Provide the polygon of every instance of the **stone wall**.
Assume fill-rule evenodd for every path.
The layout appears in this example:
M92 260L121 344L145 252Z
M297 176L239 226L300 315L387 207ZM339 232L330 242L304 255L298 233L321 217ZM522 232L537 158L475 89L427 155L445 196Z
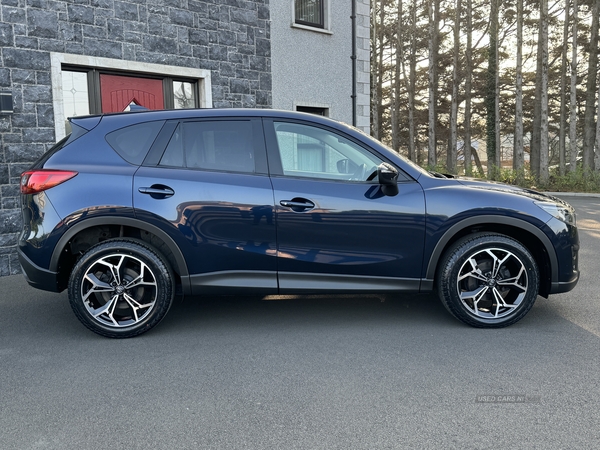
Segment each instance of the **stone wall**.
M19 175L55 142L54 118L49 53L54 52L211 70L213 107L271 107L271 77L269 0L77 0L69 1L47 0L2 0L0 4L0 89L13 94L14 114L0 115L0 277L20 272L15 246L21 226L19 206Z

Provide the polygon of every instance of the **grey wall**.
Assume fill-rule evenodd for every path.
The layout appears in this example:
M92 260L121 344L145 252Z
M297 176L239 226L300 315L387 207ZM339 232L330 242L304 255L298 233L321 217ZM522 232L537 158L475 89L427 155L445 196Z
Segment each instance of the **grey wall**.
M293 26L293 0L271 0L271 48L273 95L273 107L279 109L294 109L297 104L309 106L330 106L330 117L352 124L352 77L351 0L329 0L329 28L326 33ZM368 0L356 0L357 6L357 119L357 126L369 133L369 76L370 72L369 33L369 17L370 9Z
M14 115L0 115L0 277L21 271L14 250L21 224L18 195L19 174L55 142L50 65L50 52L56 52L206 69L211 71L213 103L215 107L271 107L271 100L269 0L232 0L228 1L200 0L132 0L128 1L106 0L65 1L55 0L0 0L0 89L10 91L14 98Z

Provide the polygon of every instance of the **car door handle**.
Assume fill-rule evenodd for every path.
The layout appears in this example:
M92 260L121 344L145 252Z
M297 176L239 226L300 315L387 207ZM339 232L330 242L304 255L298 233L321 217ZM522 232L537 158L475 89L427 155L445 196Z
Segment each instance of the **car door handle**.
M281 200L280 205L284 207L290 208L294 211L299 212L314 208L315 204L309 200L303 199L295 198L291 200Z
M174 195L175 191L168 186L158 185L153 185L150 187L141 187L137 190L143 194L147 194L154 198L166 198Z

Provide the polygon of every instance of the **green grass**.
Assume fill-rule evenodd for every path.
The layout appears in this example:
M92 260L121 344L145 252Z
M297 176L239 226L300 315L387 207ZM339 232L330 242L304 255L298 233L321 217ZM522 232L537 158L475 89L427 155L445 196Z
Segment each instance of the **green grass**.
M500 171L497 181L528 188L533 188L537 190L557 192L571 192L594 193L600 192L600 172L585 170L579 168L574 172L570 172L561 176L556 168L551 170L549 178L547 182L543 183L533 177L528 173L524 171L517 171L506 169Z

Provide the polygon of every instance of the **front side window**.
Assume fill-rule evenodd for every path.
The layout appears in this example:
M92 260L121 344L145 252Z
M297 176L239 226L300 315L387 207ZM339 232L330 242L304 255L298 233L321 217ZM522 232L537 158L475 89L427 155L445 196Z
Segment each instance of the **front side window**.
M253 138L253 127L250 121L234 120L236 121L213 121L183 122L178 125L160 161L160 166L249 173L255 173Z
M325 10L324 6L325 0L295 0L295 22L302 25L306 25L314 27L323 28L325 27L325 22L324 18L325 14Z
M356 181L361 182L368 181L378 167L383 161L373 154L345 137L324 129L307 125L293 123L275 122L275 131L284 175L291 176L318 178L341 181Z

